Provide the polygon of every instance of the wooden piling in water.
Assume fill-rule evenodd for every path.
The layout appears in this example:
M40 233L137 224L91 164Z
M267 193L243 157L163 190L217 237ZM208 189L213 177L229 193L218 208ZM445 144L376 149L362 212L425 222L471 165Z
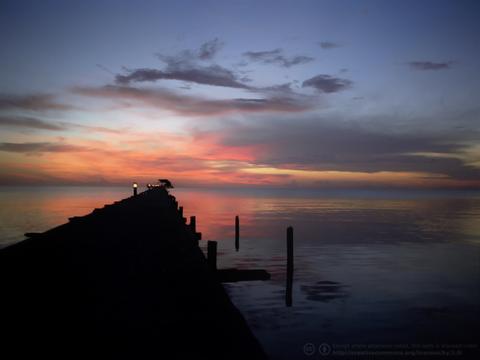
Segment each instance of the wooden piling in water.
M208 241L207 246L207 260L209 265L212 270L217 270L217 242L215 241Z
M292 296L293 274L293 268L294 264L293 259L293 227L287 227L287 278L286 287L285 302L287 307L293 306L292 305L293 300Z
M236 216L235 219L235 247L236 251L239 251L239 216Z

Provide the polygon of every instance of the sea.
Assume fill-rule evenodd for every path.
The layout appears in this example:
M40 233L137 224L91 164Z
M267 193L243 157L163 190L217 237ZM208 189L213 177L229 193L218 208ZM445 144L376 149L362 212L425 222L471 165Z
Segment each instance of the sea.
M230 283L224 285L232 301L241 312L271 359L303 359L324 356L367 358L378 355L400 357L421 356L460 356L477 351L480 331L480 191L372 190L234 189L207 189L178 188L170 190L184 209L185 217L196 215L198 231L202 232L201 248L206 252L206 240L218 241L218 268L263 269L271 274L271 280ZM4 187L0 188L0 248L22 240L25 232L40 232L66 222L69 217L85 215L94 209L131 195L131 187L74 187L70 186L44 187ZM293 226L294 248L294 267L291 305L286 300L286 229ZM240 218L240 247L236 252L234 237L235 215Z

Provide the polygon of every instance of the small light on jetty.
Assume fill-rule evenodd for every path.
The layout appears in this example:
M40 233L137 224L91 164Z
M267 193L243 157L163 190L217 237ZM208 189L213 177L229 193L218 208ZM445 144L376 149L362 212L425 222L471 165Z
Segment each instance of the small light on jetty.
M137 194L138 189L138 185L135 181L133 184L133 195L136 196Z

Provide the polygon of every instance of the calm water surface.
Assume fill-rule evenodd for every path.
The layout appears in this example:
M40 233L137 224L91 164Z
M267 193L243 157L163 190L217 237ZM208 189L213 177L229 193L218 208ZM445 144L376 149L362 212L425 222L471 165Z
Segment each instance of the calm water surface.
M245 282L226 285L227 290L270 356L276 359L308 358L303 351L306 343L314 344L315 355L319 354L319 345L324 344L322 351L350 349L355 346L379 346L421 343L426 350L449 344L456 344L455 351L478 342L480 310L480 193L338 191L334 192L226 191L175 189L173 193L184 207L186 216L197 215L197 224L205 239L219 241L219 267L261 268L271 272L272 280L264 282ZM86 214L94 208L130 195L130 188L5 188L0 188L0 246L22 239L25 232L41 231L62 223L70 216ZM295 248L295 265L292 307L285 307L286 257L285 228L294 226ZM234 252L234 215L240 215L241 229L240 252Z

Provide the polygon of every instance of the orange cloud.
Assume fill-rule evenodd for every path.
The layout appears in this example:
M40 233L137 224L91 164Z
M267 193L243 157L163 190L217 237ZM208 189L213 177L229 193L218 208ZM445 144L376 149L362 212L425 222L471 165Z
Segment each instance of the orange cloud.
M151 133L126 131L98 140L72 136L66 137L31 136L32 142L25 141L26 137L18 137L19 142L0 143L0 183L99 184L126 184L135 180L141 183L151 182L160 177L171 178L176 184L208 186L261 186L280 187L291 186L314 187L369 187L373 186L446 187L480 187L480 182L475 179L455 179L445 175L416 171L387 171L337 170L331 171L303 168L293 164L284 163L277 165L258 162L266 150L272 150L259 141L244 144L228 143L221 132L210 132L186 134L164 131L156 131Z

